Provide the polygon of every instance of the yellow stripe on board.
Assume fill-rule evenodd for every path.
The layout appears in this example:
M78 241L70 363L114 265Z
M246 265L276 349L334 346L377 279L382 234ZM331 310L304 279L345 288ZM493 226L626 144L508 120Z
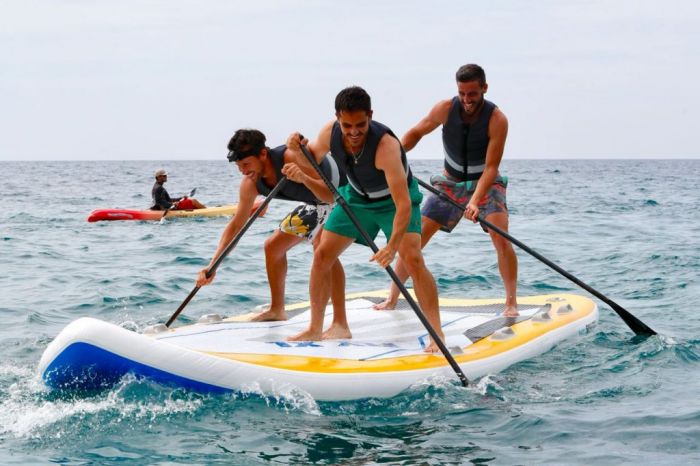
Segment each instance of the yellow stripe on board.
M578 295L561 294L518 297L518 304L542 305L549 303L553 306L550 312L551 320L544 322L536 322L530 319L513 325L514 336L506 340L493 340L487 337L463 349L464 353L453 355L457 363L464 363L487 358L512 350L556 329L589 316L595 311L596 305L592 300ZM305 372L332 373L385 372L428 369L446 366L447 362L442 355L424 354L364 361L348 359L316 357L292 355L207 352L212 355L237 361L273 368ZM503 299L458 299L440 298L440 308L458 307L505 303ZM387 291L381 291L357 293L347 295L347 299L362 297L386 297ZM574 311L562 314L556 312L560 307L570 303ZM288 310L308 306L308 302L300 305L289 306Z
M230 216L236 214L237 204L229 204L227 205L217 206L200 209L186 210L169 210L166 217L205 217L226 216Z

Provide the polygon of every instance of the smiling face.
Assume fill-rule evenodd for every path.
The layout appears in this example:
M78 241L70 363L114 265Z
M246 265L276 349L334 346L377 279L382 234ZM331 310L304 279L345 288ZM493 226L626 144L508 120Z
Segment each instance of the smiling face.
M366 140L368 130L372 115L372 112L367 112L363 110L355 111L341 111L336 114L346 148L350 149L351 152L358 152L363 146Z
M462 108L466 116L474 116L482 108L484 101L484 95L487 91L488 85L486 84L481 85L476 79L472 81L462 82L457 81L458 95Z
M264 162L264 158L267 154L267 149L262 149L259 154L248 156L235 162L241 174L249 178L253 181L256 182L262 177L265 165Z

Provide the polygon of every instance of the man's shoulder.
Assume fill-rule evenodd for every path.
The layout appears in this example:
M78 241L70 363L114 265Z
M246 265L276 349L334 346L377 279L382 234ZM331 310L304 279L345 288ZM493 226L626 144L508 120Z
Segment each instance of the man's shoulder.
M257 193L258 191L258 183L247 176L244 176L241 181L239 187L239 193L245 193L246 191L251 192L251 191Z
M441 100L436 103L431 110L430 115L434 121L444 125L447 121L449 114L452 109L454 105L454 96L452 98Z
M395 160L400 162L400 157L396 157L396 155L401 155L401 145L398 139L393 135L387 132L382 135L377 144L376 161L378 167L382 166L384 163Z
M489 124L507 124L507 118L505 114L499 107L495 106L490 117Z

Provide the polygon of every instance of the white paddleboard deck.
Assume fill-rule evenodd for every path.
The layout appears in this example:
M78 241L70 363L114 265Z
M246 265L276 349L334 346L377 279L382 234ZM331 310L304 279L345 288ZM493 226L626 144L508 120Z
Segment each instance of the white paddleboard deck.
M386 291L353 294L347 297L346 308L353 339L310 342L288 342L286 338L307 329L309 321L308 303L287 307L288 320L279 322L249 322L250 314L219 320L217 316L207 315L198 323L151 334L139 334L99 320L86 318L73 322L49 345L40 364L40 373L49 386L61 388L92 388L109 385L127 372L199 391L258 390L276 392L281 385L291 385L307 392L321 401L393 396L415 383L437 374L456 377L443 355L426 354L424 350L429 341L428 333L414 313L402 298L395 311L377 311L371 307L386 296ZM503 300L440 299L442 329L446 338L445 344L469 379L502 370L512 364L545 352L559 341L583 331L597 320L598 312L595 303L581 296L561 294L518 298L520 316L513 318L502 317ZM326 312L326 324L333 318L330 304Z

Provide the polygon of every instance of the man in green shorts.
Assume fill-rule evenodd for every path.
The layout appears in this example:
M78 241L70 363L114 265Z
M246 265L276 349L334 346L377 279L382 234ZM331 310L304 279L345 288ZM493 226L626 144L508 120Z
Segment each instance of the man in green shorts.
M423 312L440 337L444 339L439 318L437 288L432 275L425 266L420 248L421 219L419 206L422 196L408 166L405 154L398 139L388 127L372 120L371 98L361 87L349 87L339 92L335 101L336 119L324 125L317 138L307 146L318 162L322 161L328 152L345 171L349 183L338 190L372 239L382 230L389 241L370 259L383 268L391 264L397 251L413 281L415 292ZM330 296L329 275L332 266L344 250L354 242L365 244L361 235L340 205L336 205L326 221L320 243L315 250L310 279L311 319L308 329L289 338L290 341L352 338L345 313L335 309L332 325L324 333L323 328L324 313ZM298 163L302 166L304 157L300 150L301 136L294 132L287 141L288 150L296 153ZM438 346L431 340L425 352L438 352Z
M465 206L464 217L476 223L480 214L486 220L504 231L508 231L508 212L506 202L507 178L500 176L499 167L503 154L507 135L508 123L505 115L496 105L484 98L488 87L483 69L474 63L459 68L456 74L458 96L438 102L424 118L403 136L402 145L407 151L413 149L423 137L442 125L442 138L445 151L444 174L432 177L433 184L454 200ZM462 217L462 210L437 196L431 195L424 204L422 214L422 248L426 245L438 230L451 231ZM488 231L497 253L499 270L503 281L506 295L504 316L518 316L516 295L517 275L517 257L510 242L495 232ZM399 289L393 284L390 294L385 302L375 305L375 309L393 309L399 296ZM395 271L401 280L406 280L408 274L399 258Z

